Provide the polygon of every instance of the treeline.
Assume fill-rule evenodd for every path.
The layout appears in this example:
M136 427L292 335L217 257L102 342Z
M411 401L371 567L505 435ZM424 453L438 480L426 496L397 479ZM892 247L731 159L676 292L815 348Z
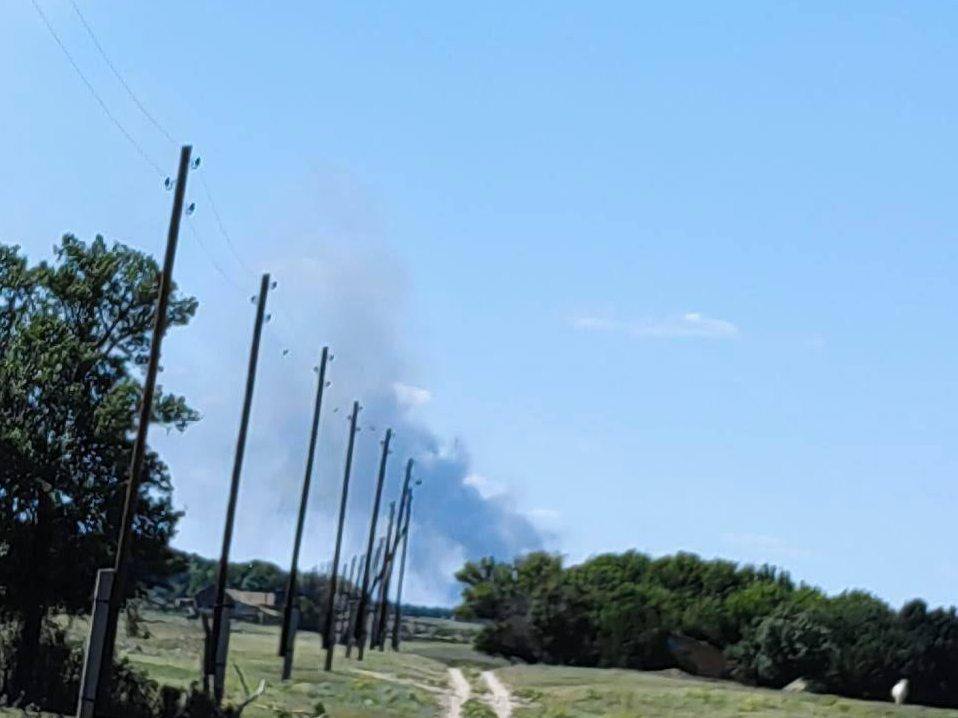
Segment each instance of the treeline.
M175 551L177 571L151 592L151 597L155 603L170 604L176 598L193 596L201 589L215 583L219 562L193 553ZM284 597L288 579L288 572L272 562L256 560L248 562L229 563L227 575L227 587L245 591L274 592ZM309 571L300 571L297 581L301 612L300 627L306 630L320 630L320 610L327 583L326 575L314 569ZM403 615L413 617L450 618L453 614L452 608L419 606L403 604ZM344 584L344 578L340 575L338 582L341 588Z
M757 568L683 553L655 559L633 551L599 556L577 566L564 567L560 557L537 552L505 564L488 559L468 563L456 575L465 586L457 616L487 622L475 641L480 650L526 661L588 666L660 669L676 665L667 648L669 636L685 636L706 642L726 653L731 678L747 683L779 688L798 678L804 678L812 690L859 698L887 700L891 686L902 677L910 679L910 700L930 705L958 707L958 618L954 608L930 610L922 600L911 601L898 611L866 592L850 591L831 597L808 585L796 585L788 574L768 566Z

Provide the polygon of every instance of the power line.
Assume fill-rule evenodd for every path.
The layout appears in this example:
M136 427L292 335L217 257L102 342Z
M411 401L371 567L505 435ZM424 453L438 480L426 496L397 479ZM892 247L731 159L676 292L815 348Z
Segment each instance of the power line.
M76 1L70 0L71 5L101 57L144 117L175 147L177 143L172 134L145 105L105 50L91 24L86 18ZM252 277L259 276L242 257L227 228L213 195L212 189L203 172L199 172L199 178L213 215L219 232L222 236L230 252L242 269ZM204 246L204 250L220 274L227 275L213 259L211 250ZM236 281L229 279L230 283L236 286ZM32 0L36 6L37 0Z
M36 0L31 0L31 3L49 32L72 67L108 118L142 157L161 178L167 176L160 167L119 120L111 111L88 78L82 71L63 41Z
M136 106L147 120L172 144L176 147L177 143L172 134L145 105L106 52L96 33L75 0L70 0L72 7L100 55ZM244 270L254 277L259 276L242 258L235 246L218 209L208 182L205 178L205 174L201 172L199 177L220 233L223 237L234 257Z
M216 260L204 241L203 241L194 224L191 218L187 217L187 223L191 233L210 263L216 271L224 280L229 285L245 296L247 291L226 273Z
M70 0L72 7L83 25L100 55L123 87L131 99L142 113L158 131L162 133L174 147L178 144L169 131L149 112L106 53L97 36L81 11L75 0Z
M75 71L108 118L160 177L166 176L164 172L109 108L104 100L78 64L37 0L30 1L51 35ZM96 33L75 0L70 0L73 9L101 57L144 117L173 145L177 144L171 132L149 110L106 52ZM215 201L212 190L204 172L200 172L199 177L218 230L234 258L246 273L254 277L259 276L243 258L233 241ZM247 291L217 261L210 247L204 242L192 220L187 216L189 230L214 269L227 284L245 296ZM282 306L277 306L277 314L291 334L275 326L271 329L278 335L285 356L291 353L292 339L296 334L289 316Z
M210 207L215 219L220 232L234 257L243 269L251 275L256 277L256 274L242 258L232 241L231 237L225 226L212 195L212 192L205 178L204 173L201 172L199 176L205 193L210 204Z

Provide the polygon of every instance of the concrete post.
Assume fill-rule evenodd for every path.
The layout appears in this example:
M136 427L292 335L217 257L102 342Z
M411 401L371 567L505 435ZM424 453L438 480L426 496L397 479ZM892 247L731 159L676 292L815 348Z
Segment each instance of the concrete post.
M289 617L289 623L286 637L287 641L283 655L282 681L290 680L292 670L295 642L300 618L300 609L295 606L290 610Z
M95 712L97 695L107 629L110 601L114 583L115 569L101 569L97 574L90 628L85 657L81 676L80 691L77 713L78 718L93 718Z
M217 705L221 704L225 693L225 683L230 632L231 606L223 606L218 636L214 634L213 639L216 649L214 661L213 686L214 699Z

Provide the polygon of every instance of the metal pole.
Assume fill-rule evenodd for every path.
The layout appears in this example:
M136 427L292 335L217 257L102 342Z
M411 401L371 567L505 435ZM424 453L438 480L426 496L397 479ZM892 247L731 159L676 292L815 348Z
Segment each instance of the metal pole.
M385 541L385 550L381 572L382 576L379 591L376 616L370 647L377 646L382 650L381 639L385 633L385 624L388 614L387 607L389 578L392 568L392 555L390 549L392 542L393 531L396 514L396 502L392 501L390 505L389 521Z
M314 462L323 395L326 384L326 368L329 355L327 347L323 347L318 372L319 376L310 433L305 473L304 477L290 569L287 585L279 649L279 655L284 656L288 646L292 646L293 642L289 640L290 624L296 599L298 562L303 532Z
M213 646L219 646L221 639L220 634L224 629L223 615L229 558L237 500L251 410L262 330L268 293L270 285L270 277L268 273L262 275L249 360L244 400L237 443L235 452L221 553L217 574L216 591L213 609L213 617L211 639ZM215 674L216 651L209 651L207 675Z
M357 425L357 421L360 408L358 401L353 403L353 409L350 419L350 426L339 517L334 554L327 591L324 621L323 640L326 645L325 668L327 672L332 671L333 654L335 647L335 642L331 637L333 625L333 605L337 576L337 569L340 558L342 539L347 503L349 483Z
M412 502L413 494L411 488L407 497L407 508L405 520L405 525L402 532L403 540L403 544L400 565L395 606L395 613L392 638L392 649L398 652L400 644L400 629L402 613L402 593L406 562L408 543L408 537L412 508Z
M94 710L104 712L109 703L118 619L125 592L133 522L139 497L139 490L147 449L148 430L152 415L156 381L161 353L161 346L165 332L169 298L173 283L172 278L192 147L184 144L181 148L178 171L163 266L159 281L149 359L140 403L136 437L134 443L114 565L115 574L107 612L103 648L99 672Z
M370 563L372 555L386 469L387 460L392 433L392 429L387 429L384 439L372 512L370 522L365 570L363 576L359 606L357 613L356 637L358 645L358 660L363 660L364 646L366 635L366 624L370 571Z

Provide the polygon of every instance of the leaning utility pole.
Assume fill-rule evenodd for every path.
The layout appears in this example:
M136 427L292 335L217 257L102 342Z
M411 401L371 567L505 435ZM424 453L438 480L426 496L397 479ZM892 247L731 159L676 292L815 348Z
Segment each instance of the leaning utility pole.
M392 555L390 547L392 543L393 530L396 514L396 504L394 500L390 505L388 527L385 542L385 546L377 606L370 643L370 648L381 645L381 639L385 634L385 622L387 621L388 611L387 607L388 599L389 576L392 569Z
M334 639L343 635L348 630L349 624L350 609L352 598L356 567L358 557L353 554L350 564L348 572L344 574L345 580L343 585L340 590L341 597L340 604L340 610L335 619L335 628Z
M295 637L290 629L296 600L298 561L300 551L312 475L324 389L326 385L326 370L329 357L328 347L323 347L318 371L318 383L312 419L305 471L302 488L301 499L295 535L289 575L287 584L282 627L279 648L279 656L284 657L288 651L293 651Z
M389 552L389 572L386 578L385 594L386 600L382 610L382 614L379 641L379 647L382 652L385 648L386 638L388 631L388 598L392 575L404 524L404 517L407 506L407 499L409 494L412 471L414 462L412 458L407 460L404 480L400 497L399 511L396 523L396 529L393 539L392 546Z
M384 440L378 476L369 530L365 568L363 575L359 606L357 613L356 637L358 645L358 660L363 660L364 648L366 636L366 626L370 572L370 567L386 469L387 460L392 433L392 429L387 429Z
M365 560L365 554L362 554L358 560L356 575L349 592L350 601L349 599L347 614L345 618L345 628L342 636L341 641L346 647L345 654L347 658L351 657L351 653L354 640L356 610L358 607L358 594L359 574L362 570Z
M163 267L160 275L149 358L139 410L137 429L127 484L112 578L112 588L106 601L105 624L96 636L91 624L91 637L81 685L78 714L82 716L105 712L109 706L118 619L125 591L132 537L132 524L135 516L147 447L148 430L152 415L156 381L161 353L162 340L165 333L169 299L173 283L172 277L192 147L186 144L181 149L178 171ZM98 586L105 586L110 582L106 577L101 584L98 576ZM93 642L102 639L99 646Z
M270 275L266 272L262 277L258 297L253 336L248 364L246 386L232 474L221 553L218 568L213 613L212 629L206 654L206 675L214 677L214 700L218 705L223 697L225 665L228 648L228 620L224 622L224 615L229 558L240 479L244 457L256 375L260 343L270 282Z
M327 590L323 634L323 640L326 646L325 669L328 672L332 670L333 654L335 647L335 641L331 636L333 625L334 600L336 587L337 569L340 559L343 530L347 506L348 490L351 470L358 416L360 409L359 401L355 401L350 419L350 426L338 524L335 548Z
M384 549L385 539L382 536L377 543L376 550L372 561L371 570L373 578L367 593L371 595L378 585L379 575L379 566ZM351 651L356 639L358 620L358 612L359 602L357 597L357 615L353 616L353 634L347 644L346 656L351 658Z
M411 487L407 496L407 509L405 517L405 524L402 531L403 544L400 565L395 606L395 613L392 637L392 647L394 651L398 651L400 644L400 629L402 613L402 593L406 562L408 542L408 537L412 507L412 501L413 495Z

